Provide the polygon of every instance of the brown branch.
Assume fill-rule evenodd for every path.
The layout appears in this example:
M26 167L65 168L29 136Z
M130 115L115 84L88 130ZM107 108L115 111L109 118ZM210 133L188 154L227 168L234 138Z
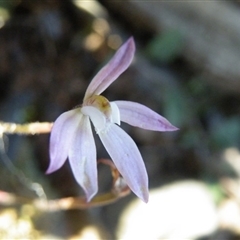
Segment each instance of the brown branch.
M111 191L106 193L100 194L96 196L89 202L87 202L85 197L69 197L51 200L43 198L30 198L18 196L14 194L3 191L0 190L0 204L4 206L12 206L20 204L30 204L39 210L44 211L51 212L63 210L78 209L85 209L93 207L97 207L107 205L115 202L121 198L125 197L131 192L129 188L120 174L112 161L108 159L101 159L97 162L108 165L110 167L113 178L113 185Z
M53 123L45 122L39 122L23 124L19 124L6 122L0 122L0 134L4 133L7 134L22 134L27 135L42 134L49 133L51 130Z
M20 204L29 204L33 205L36 209L43 211L51 212L63 210L78 209L85 209L93 207L97 207L107 205L113 203L122 198L126 196L130 193L130 190L127 186L124 190L123 188L120 192L111 192L98 195L91 200L90 202L86 202L86 199L83 197L69 197L58 199L53 200L41 199L34 199L23 197L17 196L11 193L0 191L0 204L4 206L12 206Z

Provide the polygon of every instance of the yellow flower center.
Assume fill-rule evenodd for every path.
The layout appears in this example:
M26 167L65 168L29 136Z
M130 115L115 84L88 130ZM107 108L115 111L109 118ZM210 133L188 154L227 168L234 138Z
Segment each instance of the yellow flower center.
M120 125L120 113L116 103L112 102L111 103L104 97L100 95L95 95L93 96L92 96L86 100L84 102L81 108L81 113L85 115L85 116L89 116L95 127L97 133L102 132L106 132L111 124L115 123L119 125Z
M108 99L101 95L93 95L84 102L83 106L91 106L96 108L101 111L104 115L109 116L111 115L111 106L109 101L108 100Z

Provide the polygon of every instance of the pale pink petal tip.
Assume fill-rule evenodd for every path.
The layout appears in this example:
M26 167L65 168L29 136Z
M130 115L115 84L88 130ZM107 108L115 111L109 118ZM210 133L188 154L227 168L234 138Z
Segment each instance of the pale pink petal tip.
M149 199L149 193L148 195L143 198L145 199L141 199L146 203L148 203Z
M149 193L148 189L143 188L141 192L138 194L136 194L143 202L148 203L149 199Z
M93 189L84 189L84 190L86 197L86 202L90 202L92 199L96 194L98 190L97 188L97 190Z
M169 122L169 124L166 131L176 131L180 129L176 127Z

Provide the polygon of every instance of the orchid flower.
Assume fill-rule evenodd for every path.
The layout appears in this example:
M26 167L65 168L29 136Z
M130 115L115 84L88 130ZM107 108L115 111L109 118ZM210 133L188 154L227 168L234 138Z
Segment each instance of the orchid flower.
M130 38L125 44L121 46L107 65L101 69L91 82L87 89L81 106L60 115L54 123L51 133L50 140L50 164L46 173L51 173L62 167L68 157L74 177L83 189L86 195L86 200L89 202L98 191L97 170L96 153L96 148L90 122L92 122L99 137L117 168L131 190L141 199L146 203L148 200L148 178L145 165L137 146L129 135L119 127L121 121L125 122L133 126L155 131L171 131L178 130L169 121L147 107L138 103L127 101L115 101L111 102L100 94L126 70L131 63L134 56L135 48L134 38Z

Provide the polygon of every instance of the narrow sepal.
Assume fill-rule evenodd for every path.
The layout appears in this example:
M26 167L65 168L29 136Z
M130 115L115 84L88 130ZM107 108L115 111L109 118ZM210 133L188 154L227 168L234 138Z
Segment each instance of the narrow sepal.
M82 116L81 111L80 113L79 109L75 109L66 112L60 115L56 120L53 125L50 136L50 164L46 172L48 174L53 172L57 170L62 167L68 156L68 150L70 146L72 143L72 139L75 132Z
M118 78L120 74L121 74L128 68L131 63L134 56L135 48L135 44L133 39L132 37L126 41L118 50L108 64L103 67L92 80L87 88L84 100L93 95L98 95L102 93L110 84Z
M77 130L73 137L73 143L69 149L69 160L72 171L74 176L76 180L81 186L84 190L86 195L87 201L90 201L96 193L98 189L97 178L96 148L91 127L90 121L88 116L83 116L80 123L78 125Z
M127 101L114 101L117 105L119 109L120 113L120 117L121 121L125 122L133 126L135 126L143 129L157 131L174 131L179 129L177 128L171 124L168 120L144 105L135 102Z
M99 133L99 136L102 142L116 166L119 171L132 191L141 199L145 202L149 201L148 200L148 178L145 166L143 160L139 151L136 145L129 135L116 125L115 124L111 124L106 132Z

